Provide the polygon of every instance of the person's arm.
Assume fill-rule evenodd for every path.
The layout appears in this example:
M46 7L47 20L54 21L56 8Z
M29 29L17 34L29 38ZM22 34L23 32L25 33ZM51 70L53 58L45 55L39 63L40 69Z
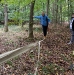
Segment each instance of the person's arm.
M32 16L35 18L40 19L42 17L40 16Z
M50 25L50 20L47 15L48 22Z

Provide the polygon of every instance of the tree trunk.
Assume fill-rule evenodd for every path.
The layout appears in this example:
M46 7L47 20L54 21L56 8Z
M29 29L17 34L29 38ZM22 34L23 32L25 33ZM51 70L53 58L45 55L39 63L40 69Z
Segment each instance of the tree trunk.
M57 5L58 1L59 0L55 0L56 5L55 8L56 15L54 16L56 16L55 21L56 25L58 22L58 3Z
M53 1L52 10L52 23L55 23L55 9L54 5L55 3Z
M42 3L43 9L44 12L45 10L45 5L46 4Z
M68 0L68 22L70 19L70 0Z
M60 20L62 26L62 4L60 4Z
M33 33L33 14L34 8L35 0L31 2L30 12L29 25L29 38L33 39L34 38Z
M70 18L73 12L73 8L72 1L70 0Z
M8 17L7 8L7 4L5 4L4 9L4 17L5 15L4 22L5 22L4 25L4 31L7 32L8 32Z
M47 17L49 13L49 4L50 0L47 0Z
M20 5L21 1L19 0L18 7L18 24L21 25L21 18L20 13L21 15L20 10L21 12Z

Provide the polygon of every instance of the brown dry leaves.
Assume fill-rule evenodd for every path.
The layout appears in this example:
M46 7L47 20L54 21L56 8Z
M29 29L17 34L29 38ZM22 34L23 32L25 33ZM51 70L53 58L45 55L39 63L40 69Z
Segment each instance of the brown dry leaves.
M38 70L38 75L65 75L63 74L68 75L73 75L71 70L70 72L68 71L67 70L72 62L73 59L74 61L74 56L72 55L74 50L74 44L70 45L66 44L70 41L70 34L71 36L68 26L55 26L53 25L49 27L50 29L49 33L47 37L41 44L40 59ZM23 54L19 57L17 57L9 61L8 62L3 64L0 68L0 73L3 75L4 75L4 72L7 75L32 75L34 74L37 60L38 50L37 52L38 48L39 47L35 48L34 48L30 51L24 54ZM13 43L11 43L11 40L9 44L9 40L5 45L4 44L5 48L9 49L9 50L17 48L14 46L16 45L17 47L28 45L27 44L31 42L27 42L25 38L24 40L25 36L25 35L23 36L22 34L23 38L21 37L17 39L18 41L16 43L12 41ZM36 41L42 39L43 39L43 35L40 33L42 32L38 33L40 32L36 33L38 32L35 33L37 40L34 41ZM3 42L2 38L1 41ZM16 44L14 45L12 44ZM9 48L10 47L12 48Z

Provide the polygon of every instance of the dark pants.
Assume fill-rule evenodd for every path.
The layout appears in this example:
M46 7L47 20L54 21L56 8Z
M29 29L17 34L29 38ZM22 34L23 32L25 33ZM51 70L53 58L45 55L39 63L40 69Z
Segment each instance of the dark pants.
M42 24L43 32L44 36L48 35L47 34L48 24L47 26L43 26Z

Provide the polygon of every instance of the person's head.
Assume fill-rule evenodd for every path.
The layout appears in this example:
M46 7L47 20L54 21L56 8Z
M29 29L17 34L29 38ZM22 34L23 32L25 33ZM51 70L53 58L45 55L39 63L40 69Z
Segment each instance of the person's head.
M42 16L45 16L45 12L42 12Z
M72 17L74 17L74 13L72 13Z

